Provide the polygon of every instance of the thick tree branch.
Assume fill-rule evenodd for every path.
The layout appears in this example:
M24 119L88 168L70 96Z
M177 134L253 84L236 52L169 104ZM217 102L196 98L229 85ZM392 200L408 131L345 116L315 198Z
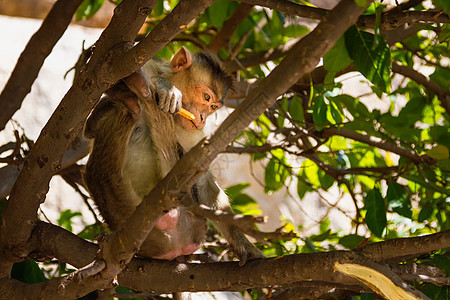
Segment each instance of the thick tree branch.
M295 3L295 2L284 0L243 0L242 2L248 3L248 4L261 6L280 11L289 15L294 15L305 18L320 20L331 11L328 10L309 6Z
M450 18L447 14L436 11L407 11L403 12L390 12L381 14L380 27L381 30L391 30L399 27L406 24L425 24L446 23L450 23ZM369 15L367 16L361 16L357 23L358 26L372 28L376 26L376 15Z
M14 69L0 96L0 105L2 108L0 115L0 131L4 129L6 124L14 114L21 106L23 100L27 94L31 91L31 87L37 76L46 58L51 52L54 46L66 30L77 8L82 2L82 0L58 0L54 5L38 30L31 38L20 56Z
M381 30L391 30L405 24L421 24L444 23L450 23L450 18L447 14L436 11L414 11L398 12L390 11L381 15L380 26ZM329 13L329 10L317 8L315 8L285 0L244 0L243 2L255 5L259 5L283 12L284 13L301 17L320 20ZM375 27L376 17L375 15L365 15L358 18L357 25L360 27Z
M80 133L71 144L68 150L65 152L61 162L61 170L65 169L84 157L89 153L90 149L90 142L84 139ZM0 198L4 198L10 194L11 190L17 179L24 164L20 164L18 165L8 165L0 169Z
M406 259L418 257L423 254L431 253L435 249L441 249L450 247L450 229L442 232L425 236L415 237L404 239L401 238L397 239L388 240L381 243L377 243L369 244L358 249L360 251L367 257L377 262L400 262Z
M62 228L55 225L40 221L39 221L34 230L30 243L30 247L33 251L30 257L38 261L47 261L56 257L61 262L67 262L79 269L90 263L94 260L98 250L98 246L85 240L70 232Z
M395 284L403 288L407 288L398 277L386 267L372 262L353 252L347 251L326 252L294 255L250 261L241 268L237 262L232 262L192 264L186 264L160 260L147 261L138 259L134 259L127 268L118 278L118 283L122 286L136 290L160 293L169 293L175 291L240 291L250 288L260 288L275 285L288 285L303 281L312 280L341 283L349 285L360 285L360 282L351 279L333 271L335 263L360 265L365 266L392 277ZM0 296L9 294L12 290L17 289L15 294L27 299L40 295L45 299L51 295L39 291L58 290L58 297L67 298L64 289L64 280L52 280L42 283L29 285L8 279L0 279Z
M208 46L209 50L214 53L218 53L220 49L226 45L229 41L234 32L236 31L239 26L248 16L252 10L253 6L245 3L241 3L236 9L231 17L223 23L223 25L221 29L214 38Z
M196 277L197 272L206 276L214 276L218 282L227 282L226 290L241 290L247 287L269 286L274 284L281 285L291 283L297 279L302 280L303 277L299 277L297 272L281 278L265 278L263 283L253 278L264 277L264 274L272 274L271 267L280 268L284 271L283 264L274 267L272 259L251 262L247 264L256 264L247 269L242 268L235 264L226 264L222 267L222 263L216 264L204 264L198 269L191 269L191 264L179 264L172 262L153 260L141 260L135 258L119 276L119 283L124 286L138 290L157 291L170 291L170 287L166 286L168 281L173 285L180 284L180 290L188 288L192 282L196 283L194 291L201 291L205 284L210 283L209 290L223 289L224 285L213 283L209 279L201 285L197 285L202 281ZM77 267L84 266L92 262L97 250L97 246L79 238L73 234L59 227L42 222L39 223L35 230L39 237L33 238L34 256L43 258L55 256L59 261L69 263ZM402 257L410 259L450 246L450 230L425 236L410 238L400 238L367 245L354 251L376 262L400 262ZM301 276L309 277L310 271L312 279L329 281L332 274L317 274L324 271L321 261L324 257L331 260L335 257L341 257L342 252L335 254L329 253L303 254L295 256L289 256L293 269L304 270ZM433 277L439 277L443 274L437 270L423 270L429 266L415 266L399 265L392 268L398 275L409 274L418 274ZM34 285L19 284L22 291L30 294L36 291ZM13 289L17 287L18 283L9 281L2 281ZM240 279L250 275L252 276L238 284ZM191 274L190 270L198 270ZM5 291L0 288L0 294ZM339 280L334 282L344 282ZM315 268L319 268L320 272Z
M84 121L90 111L103 92L120 77L112 78L113 74L103 72L102 64L108 64L108 57L104 56L116 45L127 41L132 45L135 37L156 0L141 0L139 1L124 1L116 8L115 13L109 26L103 33L96 45L93 55L86 68L82 71L74 84L65 96L42 131L32 150L24 164L22 171L11 192L9 200L3 214L0 230L0 238L3 251L13 253L16 257L9 260L16 261L27 254L26 244L37 221L36 213L39 206L44 200L48 189L48 184L51 178L61 167L61 159L65 150L81 129ZM0 267L1 272L6 272L10 269ZM0 277L8 274L0 273Z

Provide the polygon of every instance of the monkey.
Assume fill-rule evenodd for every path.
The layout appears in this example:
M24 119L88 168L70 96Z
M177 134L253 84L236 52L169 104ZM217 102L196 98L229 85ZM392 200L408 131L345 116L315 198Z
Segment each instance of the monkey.
M84 177L87 186L102 216L110 228L114 230L126 225L126 221L142 200L170 170L183 153L190 150L198 142L205 137L203 130L207 117L222 106L228 91L232 88L233 80L231 75L225 71L217 57L207 52L191 53L183 46L170 61L153 59L148 62L138 71L117 84L108 91L91 113L85 124L84 136L93 140L92 150L85 168ZM186 207L180 206L169 211L158 220L137 254L143 257L171 260L177 257L190 254L200 248L207 230L206 219L195 215ZM207 171L192 188L191 195L194 202L232 213L228 198L210 171ZM253 245L237 227L212 220L214 225L225 237L239 258L242 266L248 259L264 258L263 253ZM188 119L177 113L183 109L190 111L195 119Z

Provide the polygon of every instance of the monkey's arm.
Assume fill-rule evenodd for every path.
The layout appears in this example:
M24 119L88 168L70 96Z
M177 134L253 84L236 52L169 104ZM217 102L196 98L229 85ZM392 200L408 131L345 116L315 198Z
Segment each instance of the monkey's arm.
M240 265L244 265L248 259L253 259L265 257L263 253L253 245L239 229L235 226L216 221L212 221L217 230L221 232L230 244L240 259ZM229 202L228 197L218 184L212 173L208 171L198 182L199 198L200 203L215 209L219 209L229 213L233 213Z
M148 101L155 100L159 108L164 112L173 114L178 112L182 106L182 94L180 90L174 86L170 80L166 77L171 76L173 72L166 66L167 62L151 60L143 66L141 70L131 75L124 80L133 92L134 91L139 97Z

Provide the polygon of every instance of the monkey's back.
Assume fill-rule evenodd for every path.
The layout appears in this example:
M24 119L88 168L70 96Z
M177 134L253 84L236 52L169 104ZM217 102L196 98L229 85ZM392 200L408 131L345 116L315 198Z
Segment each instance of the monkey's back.
M136 119L118 99L104 98L93 112L87 122L86 126L90 131L87 135L94 138L93 147L85 171L84 178L88 188L94 199L102 216L111 228L115 230L133 213L135 208L171 168L177 159L178 148L173 128L173 121L170 116L156 109L156 105L148 104L142 112L142 118ZM169 127L162 135L155 134L156 130L155 126ZM151 120L147 113L154 113ZM161 147L154 147L157 143Z

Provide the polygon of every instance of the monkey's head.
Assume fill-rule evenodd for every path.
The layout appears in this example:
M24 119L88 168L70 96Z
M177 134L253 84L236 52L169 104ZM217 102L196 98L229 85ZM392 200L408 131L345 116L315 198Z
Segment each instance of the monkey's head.
M194 114L195 120L189 120L178 114L174 115L175 121L184 128L190 130L196 130L204 127L207 117L222 106L225 98L229 90L233 88L233 77L226 71L217 57L209 52L200 52L191 54L186 48L182 47L174 56L170 62L170 66L174 74L171 81L183 94L182 103L184 108Z

